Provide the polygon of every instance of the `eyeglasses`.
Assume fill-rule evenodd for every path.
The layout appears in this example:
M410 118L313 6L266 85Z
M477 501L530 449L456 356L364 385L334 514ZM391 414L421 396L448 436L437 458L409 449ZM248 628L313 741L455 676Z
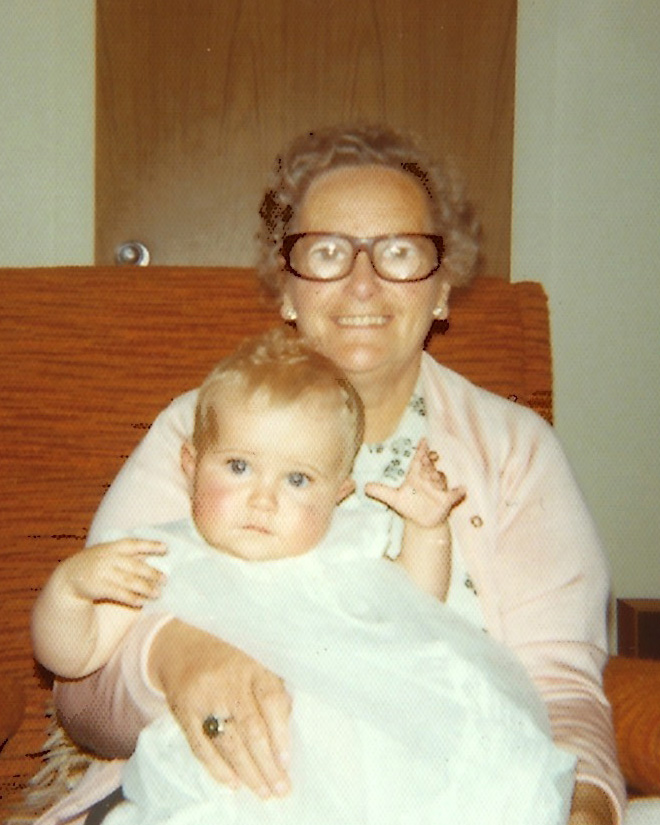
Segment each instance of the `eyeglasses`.
M443 251L443 240L441 236L428 234L409 233L361 238L341 234L312 232L287 235L283 239L282 252L287 270L296 276L305 279L324 282L340 280L348 276L353 269L356 257L361 250L366 252L376 273L381 279L392 282L412 282L427 279L440 267Z

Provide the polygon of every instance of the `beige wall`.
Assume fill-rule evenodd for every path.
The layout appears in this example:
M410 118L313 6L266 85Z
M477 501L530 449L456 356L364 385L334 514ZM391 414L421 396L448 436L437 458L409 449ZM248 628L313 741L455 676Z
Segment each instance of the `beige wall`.
M557 428L595 515L612 564L615 594L660 597L660 383L660 155L657 136L660 132L660 6L656 0L519 0L518 88L513 237L513 278L542 280L550 296L555 358ZM3 81L0 93L0 266L91 262L93 258L93 128L94 0L0 0L0 70Z
M87 263L93 259L93 130L94 106L94 0L0 0L0 204L0 265L42 265L64 263Z
M543 282L550 296L555 364L556 426L595 515L611 561L615 596L660 597L660 226L660 4L655 0L519 0L519 18L512 272L514 279L534 278Z

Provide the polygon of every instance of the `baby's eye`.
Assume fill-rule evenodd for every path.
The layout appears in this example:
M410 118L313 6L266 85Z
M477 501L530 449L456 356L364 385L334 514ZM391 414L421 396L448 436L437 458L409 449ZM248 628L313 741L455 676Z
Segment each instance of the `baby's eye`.
M289 483L294 487L299 488L303 488L307 486L311 483L310 477L305 474L301 472L294 472L289 474L288 479Z
M236 475L242 475L246 473L249 469L249 465L245 460L241 459L231 459L226 463L229 467L231 472Z

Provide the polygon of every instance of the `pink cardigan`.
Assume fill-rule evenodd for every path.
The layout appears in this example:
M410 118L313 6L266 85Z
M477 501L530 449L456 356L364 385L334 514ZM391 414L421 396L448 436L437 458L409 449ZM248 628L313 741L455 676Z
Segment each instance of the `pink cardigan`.
M609 706L602 690L602 671L606 658L606 614L608 574L596 531L563 453L551 428L537 414L477 387L424 354L422 365L431 447L439 453L441 466L453 483L467 487L468 499L452 514L452 525L477 591L489 632L517 652L547 704L556 742L578 755L578 778L595 783L609 793L621 823L626 796L623 779L618 768ZM165 709L164 698L149 685L145 664L151 638L168 617L140 620L117 655L103 670L80 682L56 685L55 695L60 717L75 740L105 757L127 757L133 749L139 730ZM180 445L191 432L196 393L191 392L175 400L159 417L118 476L101 505L90 532L90 543L104 531L179 518L189 513L189 497L179 465ZM65 821L110 791L118 783L120 763L116 761L93 766L93 774L44 818L43 823Z

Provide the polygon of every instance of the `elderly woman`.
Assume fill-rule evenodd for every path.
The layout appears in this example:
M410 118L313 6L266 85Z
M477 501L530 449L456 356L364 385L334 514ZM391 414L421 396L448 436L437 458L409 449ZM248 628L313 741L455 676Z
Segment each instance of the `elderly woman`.
M424 354L424 342L434 321L448 317L451 287L468 282L477 254L476 227L455 183L408 139L381 128L318 131L301 137L277 162L274 180L262 203L260 278L279 301L282 318L310 338L345 372L364 400L366 418L365 441L356 461L355 476L363 508L383 506L363 494L365 480L393 478L405 471L413 445L425 436L451 481L467 488L467 501L452 514L453 568L447 603L509 647L524 665L546 704L556 743L579 757L570 825L607 825L620 822L625 795L617 764L609 708L600 685L606 655L605 617L608 579L597 535L564 456L550 428L533 413L476 387ZM128 757L142 728L170 705L197 756L220 782L243 783L262 796L286 793L289 701L280 680L242 652L168 616L143 617L109 665L84 681L58 684L55 695L61 719L76 740L104 757ZM89 541L108 530L179 518L188 512L188 494L179 461L180 446L193 430L194 392L177 399L159 416L108 492L94 523ZM118 773L106 765L95 768L95 796L111 792ZM208 737L202 725L210 713L231 718L221 736ZM399 541L395 521L391 543Z

